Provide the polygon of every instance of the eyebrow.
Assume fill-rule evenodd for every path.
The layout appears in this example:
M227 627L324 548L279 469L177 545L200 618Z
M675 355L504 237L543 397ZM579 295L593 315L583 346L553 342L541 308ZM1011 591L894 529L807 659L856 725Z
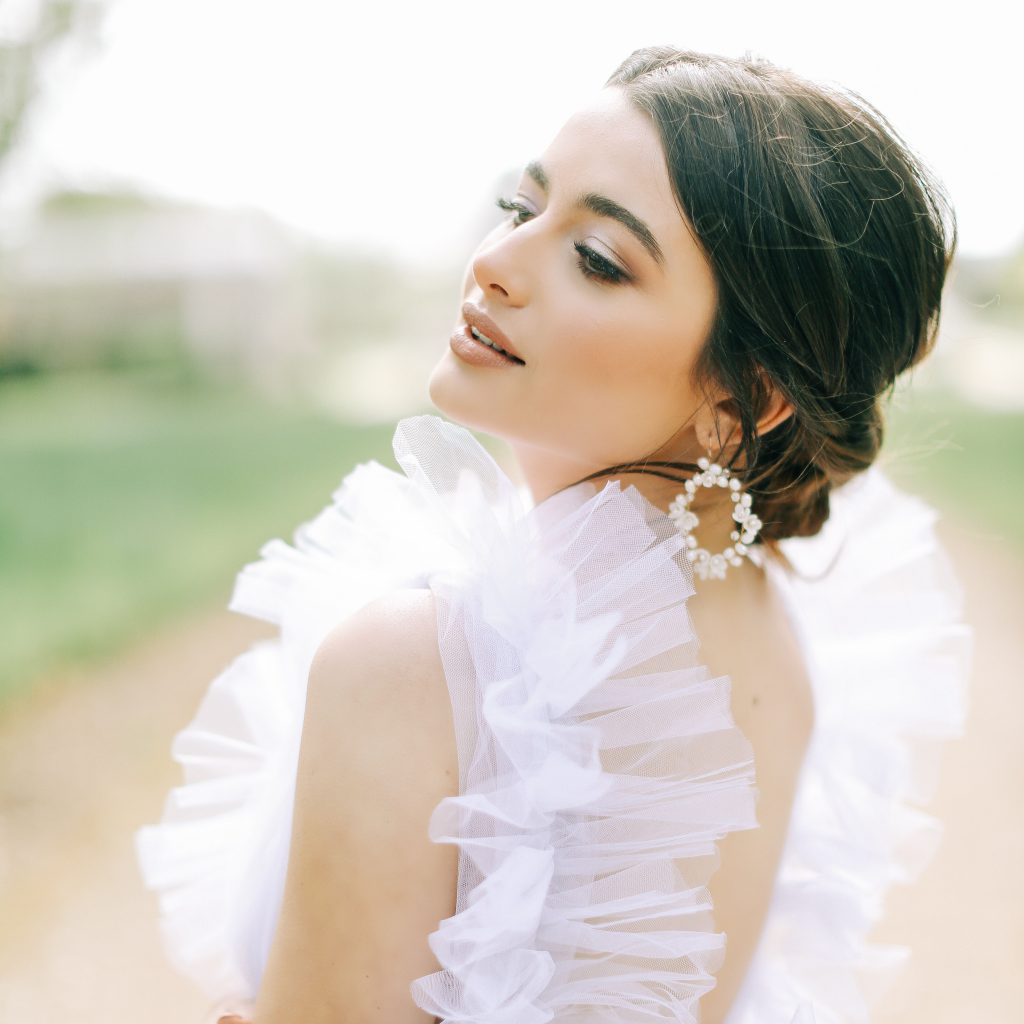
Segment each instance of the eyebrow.
M587 192L577 198L576 205L589 210L598 215L615 219L624 225L640 242L659 266L663 266L665 260L663 252L653 233L646 223L620 204L605 196L597 193ZM550 182L546 173L539 161L530 161L524 170L545 193L549 190Z

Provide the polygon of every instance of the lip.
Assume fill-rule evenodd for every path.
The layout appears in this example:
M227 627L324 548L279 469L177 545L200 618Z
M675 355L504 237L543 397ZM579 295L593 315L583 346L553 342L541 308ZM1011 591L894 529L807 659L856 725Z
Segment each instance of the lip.
M466 300L462 307L462 314L467 326L473 328L484 335L511 355L525 364L524 360L519 352L512 344L506 335L491 318L472 302Z

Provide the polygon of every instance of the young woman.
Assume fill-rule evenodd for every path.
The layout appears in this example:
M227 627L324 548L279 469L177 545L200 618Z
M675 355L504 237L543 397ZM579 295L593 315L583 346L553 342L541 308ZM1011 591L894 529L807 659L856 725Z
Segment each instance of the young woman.
M855 94L814 84L767 63L656 47L634 52L525 168L515 194L498 199L508 218L482 241L467 267L456 328L429 380L430 398L444 415L403 419L393 442L404 476L369 462L351 472L323 514L241 573L231 607L281 624L281 638L247 651L219 679L175 747L189 774L157 826L143 828L138 844L146 882L160 891L168 951L219 1003L256 1021L523 1024L665 1020L737 1024L866 1020L862 972L892 965L901 953L864 944L888 881L921 869L937 823L904 801L926 799L911 738L958 735L972 632L961 622L957 583L931 529L934 510L893 487L877 468L886 393L932 346L956 230L943 192L878 111ZM515 456L518 485L496 465L465 427L505 438Z

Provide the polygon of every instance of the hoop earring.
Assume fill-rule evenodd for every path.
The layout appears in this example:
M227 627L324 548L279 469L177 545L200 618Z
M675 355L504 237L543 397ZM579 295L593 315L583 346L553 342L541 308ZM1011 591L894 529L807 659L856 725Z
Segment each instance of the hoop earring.
M710 461L710 448L707 455L698 459L698 470L684 484L684 491L678 494L669 506L669 515L685 539L688 557L698 575L703 579L711 578L724 579L728 565L740 566L744 557L750 558L750 549L763 522L752 512L752 496L743 490L740 480L731 474L731 470ZM733 530L730 535L735 544L714 555L700 546L692 531L699 523L699 518L689 507L699 487L729 487L734 505L732 516L742 530Z

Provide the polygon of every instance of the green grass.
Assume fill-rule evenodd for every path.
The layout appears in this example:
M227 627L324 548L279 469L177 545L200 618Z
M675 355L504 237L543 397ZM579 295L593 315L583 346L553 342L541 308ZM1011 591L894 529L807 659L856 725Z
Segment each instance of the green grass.
M396 469L390 446L393 425L359 429L295 407L284 407L236 389L129 374L71 374L23 378L0 383L0 619L4 641L0 649L0 702L60 666L83 663L114 651L162 621L203 601L228 601L236 573L271 536L291 537L293 529L329 502L330 494L353 464L373 458Z
M1012 508L1024 504L1024 412L989 411L967 402L945 390L907 389L895 397L888 416L889 427L880 462L897 485L933 501L941 509L1002 538L1019 555L1024 557L1024 535L1012 526Z

